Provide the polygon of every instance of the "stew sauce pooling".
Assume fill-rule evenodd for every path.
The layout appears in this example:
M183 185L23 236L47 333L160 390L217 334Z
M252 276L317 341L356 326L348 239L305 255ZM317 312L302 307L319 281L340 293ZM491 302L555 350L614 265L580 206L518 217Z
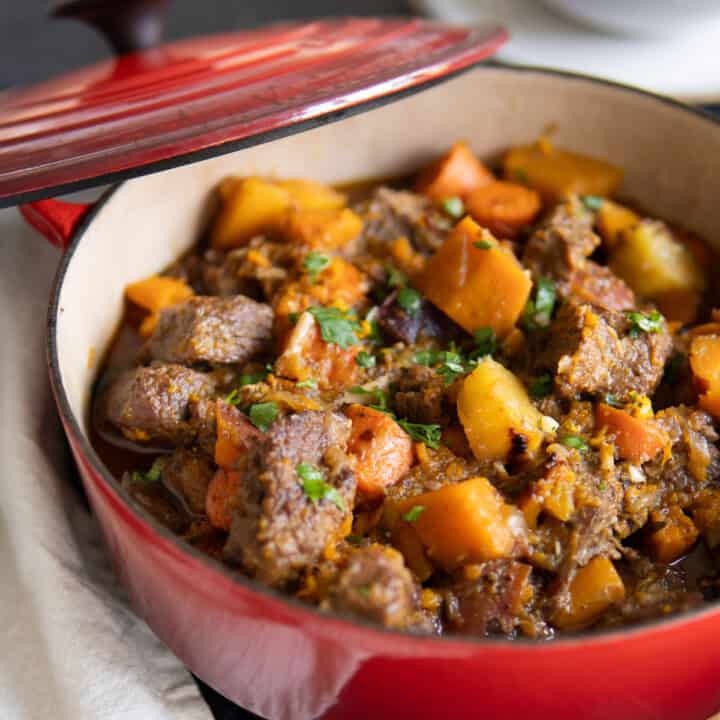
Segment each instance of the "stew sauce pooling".
M716 597L715 548L720 542L720 455L714 417L720 417L720 322L707 291L711 252L692 236L610 200L622 173L605 163L562 151L544 141L507 152L499 180L461 142L421 174L410 191L377 185L351 206L343 192L309 181L230 177L219 186L219 210L206 241L162 274L127 287L128 311L95 399L96 446L137 502L189 542L259 581L327 610L417 632L543 637L566 631L623 624L689 608Z

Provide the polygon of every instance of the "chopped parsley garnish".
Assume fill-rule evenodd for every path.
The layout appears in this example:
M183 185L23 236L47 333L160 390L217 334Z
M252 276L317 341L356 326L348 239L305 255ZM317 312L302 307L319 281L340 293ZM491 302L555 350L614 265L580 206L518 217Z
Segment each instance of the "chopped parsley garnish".
M458 353L446 351L441 364L437 369L437 373L445 378L445 384L449 385L460 375L466 373L466 368L462 358Z
M454 196L443 199L442 203L442 208L446 214L455 219L461 218L465 212L464 204L461 198L457 196Z
M240 376L238 382L240 387L255 384L261 382L266 379L268 372L264 371L258 373L244 374Z
M470 354L470 359L475 359L488 355L492 356L497 350L497 339L493 328L489 327L481 327L474 331L473 336L475 347Z
M408 281L407 275L395 267L388 264L385 268L387 275L387 285L392 288L400 288L405 286Z
M439 360L439 356L444 353L440 351L429 349L416 352L414 356L414 362L417 364L429 367L435 365Z
M322 339L327 343L337 344L341 349L346 349L351 346L357 344L358 340L357 334L360 330L360 325L353 317L337 308L331 307L313 306L307 310L316 320L319 325Z
M373 404L369 404L368 407L384 412L388 412L387 394L382 389L369 390L360 386L353 387L348 391L352 394L369 396L374 400Z
M361 544L363 540L362 536L353 534L348 535L344 539L350 544L356 546Z
M409 510L404 514L402 515L402 519L408 522L415 522L425 510L425 507L421 505L415 505Z
M615 396L609 393L607 393L603 396L602 401L607 405L614 408L623 408L623 403L618 400Z
M601 480L599 484L598 483L598 488L599 490L604 492L606 489L606 484L604 480Z
M249 407L247 412L250 420L258 429L264 432L268 430L271 424L276 420L278 413L276 402L267 402L254 404Z
M587 451L589 447L585 440L579 436L575 435L568 435L560 439L561 443L566 446L580 451Z
M302 482L303 491L308 498L314 502L326 499L334 503L339 510L344 511L345 507L343 500L335 488L326 483L320 469L316 466L310 463L301 463L296 466L296 471Z
M585 195L580 197L583 204L587 209L592 211L596 211L602 208L603 202L603 198L593 195Z
M483 250L487 250L492 248L493 244L487 241L484 240L481 240L473 242L473 246L476 248Z
M664 318L656 309L647 314L636 311L626 311L625 315L631 325L629 332L629 336L635 338L639 337L640 333L643 332L650 334L660 333L664 325Z
M679 352L677 352L667 361L664 372L663 378L663 382L670 384L672 384L677 380L678 375L686 360L686 354Z
M240 402L240 398L237 389L233 389L224 399L227 404L234 405L238 405Z
M296 386L299 389L305 389L303 388L313 389L317 388L317 380L313 378L309 378L305 380L297 383Z
M398 305L410 316L416 316L419 312L421 308L422 298L420 293L415 289L407 287L403 287L398 291L397 298Z
M145 485L157 482L161 479L162 471L164 463L164 458L156 458L149 470L144 472L138 471L133 471L130 475L130 479L132 483Z
M549 374L544 374L537 377L532 380L529 386L529 394L535 399L541 399L547 396L551 393L553 385L553 377Z
M547 278L540 278L537 283L534 299L528 300L522 316L522 325L526 330L531 331L540 328L548 327L551 322L553 312L555 308L557 297L555 285L553 281Z
M297 322L299 318L300 313L296 312L290 312L288 315L288 320L293 327Z
M356 361L357 365L366 369L375 367L376 363L376 358L372 355L365 351L362 351L357 354Z
M316 284L319 274L330 265L330 257L316 251L312 251L306 255L303 261L303 266L307 272L311 283Z
M434 424L425 424L413 423L406 420L398 420L397 422L414 441L423 443L433 449L437 449L439 445L441 437L441 426Z

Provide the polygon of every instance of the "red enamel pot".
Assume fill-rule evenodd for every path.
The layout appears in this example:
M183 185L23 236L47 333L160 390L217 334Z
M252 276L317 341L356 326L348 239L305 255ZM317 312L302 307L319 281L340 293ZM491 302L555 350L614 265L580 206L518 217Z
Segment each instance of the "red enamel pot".
M591 79L528 68L483 66L395 102L303 127L304 132L263 135L264 142L226 154L120 183L91 208L49 200L23 207L26 218L65 249L50 303L48 333L50 375L59 411L96 517L103 530L118 573L138 613L197 676L240 705L268 718L533 718L537 720L704 720L720 708L720 608L714 605L649 624L602 634L584 634L548 642L417 637L325 615L232 571L182 543L134 504L101 462L88 439L89 406L97 367L93 360L108 345L122 315L124 286L163 268L194 243L203 225L209 192L227 174L280 174L329 182L397 175L417 168L458 138L466 138L481 157L491 161L508 145L530 141L552 126L558 145L605 158L626 168L623 193L664 218L678 221L712 241L720 224L720 174L714 170L720 153L720 124L670 100Z

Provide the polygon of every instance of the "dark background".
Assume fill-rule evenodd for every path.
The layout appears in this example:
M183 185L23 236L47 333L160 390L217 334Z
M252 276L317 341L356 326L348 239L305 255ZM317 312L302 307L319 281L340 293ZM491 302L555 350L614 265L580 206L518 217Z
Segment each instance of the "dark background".
M0 0L0 88L34 82L107 56L109 52L103 40L92 30L75 21L48 19L48 9L52 3L41 0ZM274 20L339 15L408 14L411 10L407 0L173 0L169 8L166 37L172 39L186 36L246 28Z

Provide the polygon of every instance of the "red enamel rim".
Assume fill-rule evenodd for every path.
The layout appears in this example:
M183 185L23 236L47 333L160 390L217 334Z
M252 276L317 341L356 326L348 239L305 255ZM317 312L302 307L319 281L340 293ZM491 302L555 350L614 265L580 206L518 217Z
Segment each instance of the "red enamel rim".
M390 101L466 69L493 54L508 38L504 30L494 27L455 27L422 20L365 18L344 18L304 23L282 24L259 30L190 39L108 61L29 89L0 93L0 207L191 162L258 143L366 108L368 104Z

